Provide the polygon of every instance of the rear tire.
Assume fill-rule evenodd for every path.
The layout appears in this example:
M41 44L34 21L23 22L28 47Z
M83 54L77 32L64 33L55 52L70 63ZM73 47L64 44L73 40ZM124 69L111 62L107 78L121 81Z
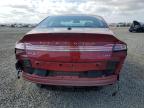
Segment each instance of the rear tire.
M131 30L129 30L129 32L134 32Z

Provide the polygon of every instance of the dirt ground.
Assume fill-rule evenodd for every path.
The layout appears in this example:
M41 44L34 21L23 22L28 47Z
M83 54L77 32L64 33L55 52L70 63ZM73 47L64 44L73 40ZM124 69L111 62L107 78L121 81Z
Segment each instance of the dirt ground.
M144 108L144 33L129 33L127 28L112 28L118 38L122 40L128 44L128 55L124 65L121 71L120 82L119 81L120 90L116 96L112 96L112 94L116 89L117 85L105 86L100 89L95 87L87 88L79 88L73 89L75 88L57 87L52 87L50 88L46 87L42 89L38 88L35 84L25 81L21 78L19 81L16 77L15 63L14 48L15 42L21 38L26 32L30 30L29 28L0 28L0 108L97 108Z

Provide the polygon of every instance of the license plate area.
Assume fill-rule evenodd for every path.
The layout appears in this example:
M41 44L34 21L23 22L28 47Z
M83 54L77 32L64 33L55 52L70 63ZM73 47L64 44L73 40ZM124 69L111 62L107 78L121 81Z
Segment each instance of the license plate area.
M32 67L35 68L43 69L47 70L58 71L65 71L63 72L68 71L76 72L78 71L82 71L97 70L105 70L107 66L107 62L104 61L104 62L87 63L66 63L52 62L38 62L36 61L32 63Z

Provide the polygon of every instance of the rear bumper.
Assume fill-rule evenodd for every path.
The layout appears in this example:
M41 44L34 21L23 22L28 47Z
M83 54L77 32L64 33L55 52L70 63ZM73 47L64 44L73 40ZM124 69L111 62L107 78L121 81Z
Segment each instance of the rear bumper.
M105 77L97 78L82 78L67 76L50 77L42 77L35 75L31 75L27 73L23 72L23 78L34 83L44 84L51 85L56 85L71 86L100 86L112 84L116 83L116 82L118 79L118 75L113 75Z
M117 80L119 80L119 76L120 70L123 64L125 57L120 57L122 58L116 59L112 58L111 60L106 60L94 62L86 63L68 63L50 62L38 61L34 60L30 60L24 61L21 63L24 68L22 69L23 73L23 78L31 82L36 83L49 85L53 85L72 86L102 86L116 83ZM80 77L78 73L78 76L77 73L75 75L75 71L76 72L82 73L84 72L88 72L90 71L94 71L99 73L103 73L102 75L100 74L93 77L89 77L89 75L88 76ZM53 72L57 72L56 74L54 74L48 73L52 71ZM33 68L32 69L32 70L27 69L27 67ZM64 73L60 73L62 72L67 72L67 74ZM92 74L91 76L95 75L96 74ZM59 72L60 72L58 75L57 73ZM70 73L70 74L68 73L69 71ZM112 71L109 71L110 70Z

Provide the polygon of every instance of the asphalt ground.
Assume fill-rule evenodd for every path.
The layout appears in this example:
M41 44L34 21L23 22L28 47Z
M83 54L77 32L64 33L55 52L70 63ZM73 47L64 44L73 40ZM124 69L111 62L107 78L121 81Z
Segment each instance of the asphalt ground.
M106 86L99 88L95 87L85 88L87 87L81 88L53 87L49 87L41 88L37 87L34 83L29 82L22 79L18 80L16 76L15 64L16 60L15 59L14 50L15 42L21 38L26 32L30 30L29 28L0 28L0 108L144 108L144 33L129 33L127 28L112 28L112 29L116 35L116 37L122 40L128 44L128 55L126 59L123 67L121 71L119 86L119 91L116 96L112 96L112 93L117 89L117 85L112 85Z

